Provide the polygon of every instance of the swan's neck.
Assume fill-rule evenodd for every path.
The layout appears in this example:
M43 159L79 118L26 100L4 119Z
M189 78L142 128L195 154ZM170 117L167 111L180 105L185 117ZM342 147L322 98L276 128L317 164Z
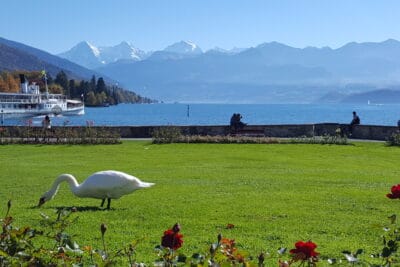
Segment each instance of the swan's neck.
M76 194L79 188L79 185L75 177L69 174L62 174L55 180L51 188L46 194L49 199L51 199L55 196L58 191L60 184L65 181L66 182L69 184L71 191L75 194Z

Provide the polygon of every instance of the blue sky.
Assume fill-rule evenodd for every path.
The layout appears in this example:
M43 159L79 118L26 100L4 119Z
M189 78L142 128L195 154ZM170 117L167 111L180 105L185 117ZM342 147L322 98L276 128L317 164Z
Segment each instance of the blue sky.
M276 41L297 47L315 46L319 47L328 46L336 48L352 41L361 42L371 41L378 42L391 38L400 40L400 1L393 0L239 0L4 0L1 5L2 10L0 18L0 37L24 43L55 54L66 51L79 42L86 40L97 46L111 46L126 40L144 51L160 50L173 43L182 40L189 40L199 45L204 51L216 46L228 49L235 47L252 47L264 42Z

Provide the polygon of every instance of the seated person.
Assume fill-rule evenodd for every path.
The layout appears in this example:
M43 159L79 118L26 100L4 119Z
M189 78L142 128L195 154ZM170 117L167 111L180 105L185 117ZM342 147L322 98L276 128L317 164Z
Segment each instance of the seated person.
M360 119L358 115L357 115L355 111L353 111L353 118L351 122L350 121L349 130L350 137L353 133L353 126L355 125L359 125L360 123Z
M353 118L350 124L351 125L356 125L360 124L360 119L358 115L357 115L355 111L353 111Z
M230 126L234 128L235 131L243 129L246 124L241 121L242 117L241 114L237 113L234 113L231 118L230 122Z

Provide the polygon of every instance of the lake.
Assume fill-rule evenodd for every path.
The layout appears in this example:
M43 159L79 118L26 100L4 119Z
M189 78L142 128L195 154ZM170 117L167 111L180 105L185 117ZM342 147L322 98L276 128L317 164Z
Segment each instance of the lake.
M158 126L165 125L228 125L232 114L239 113L243 116L242 120L246 123L254 125L262 124L301 124L324 123L330 122L335 123L349 123L352 118L352 110L356 111L361 119L361 124L376 125L388 125L395 126L400 118L400 105L333 104L216 104L122 104L115 106L96 108L85 108L85 115L81 116L60 116L52 117L52 125L58 126L62 125L77 126L87 125L88 122L92 122L96 126L143 126L154 125ZM10 119L4 120L4 125L26 125L28 118L23 119L13 120ZM33 125L40 126L43 117L32 118Z

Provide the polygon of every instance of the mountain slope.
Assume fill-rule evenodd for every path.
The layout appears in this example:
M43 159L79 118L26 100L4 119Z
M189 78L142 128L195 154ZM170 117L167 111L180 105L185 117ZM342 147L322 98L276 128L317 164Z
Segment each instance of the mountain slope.
M9 62L0 58L1 66L0 64L0 69L6 69L10 70L12 65L12 70L22 70L35 71L44 69L54 77L60 70L64 70L70 78L83 78L88 79L94 75L98 77L102 76L106 78L104 74L100 74L95 71L87 69L69 61L53 55L44 51L16 42L1 38L0 39L0 45L3 45L5 51L9 51L2 53L4 57L8 57ZM13 61L13 65L9 63Z
M381 89L379 90L367 91L367 92L352 94L345 97L339 102L344 103L361 103L365 104L367 103L374 104L389 104L400 103L400 90L388 89Z

